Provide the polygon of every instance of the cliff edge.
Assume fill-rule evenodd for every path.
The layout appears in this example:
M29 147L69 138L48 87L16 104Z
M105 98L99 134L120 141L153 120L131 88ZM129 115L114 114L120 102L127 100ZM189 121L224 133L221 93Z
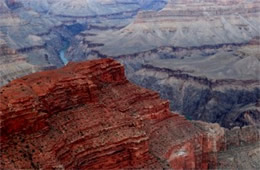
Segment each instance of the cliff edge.
M216 168L218 164L218 152L227 150L232 147L246 146L251 143L256 144L259 140L259 130L252 126L242 129L233 129L234 133L221 127L217 124L210 124L202 122L192 122L187 120L181 115L170 112L168 101L161 100L158 94L152 91L142 88L131 83L126 79L123 66L114 60L110 59L102 59L78 63L71 63L61 69L36 73L15 80L0 89L1 151L0 157L1 169L54 169L58 168L65 169L196 169ZM241 138L241 134L246 135Z

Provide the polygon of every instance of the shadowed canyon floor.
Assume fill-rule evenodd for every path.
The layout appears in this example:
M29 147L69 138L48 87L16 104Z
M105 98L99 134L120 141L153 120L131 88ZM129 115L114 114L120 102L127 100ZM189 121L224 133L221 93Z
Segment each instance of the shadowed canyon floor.
M53 168L78 169L184 169L232 168L241 167L239 158L232 158L230 154L245 150L243 160L248 160L248 164L243 164L244 169L259 169L259 128L255 126L248 126L241 128L235 128L231 130L225 129L216 124L211 124L198 121L188 121L184 117L169 110L169 101L161 100L157 93L132 84L126 79L123 66L112 59L103 59L79 63L71 63L60 69L32 74L13 81L0 89L1 147L1 168L6 169L49 169ZM224 158L235 159L235 161L226 163Z

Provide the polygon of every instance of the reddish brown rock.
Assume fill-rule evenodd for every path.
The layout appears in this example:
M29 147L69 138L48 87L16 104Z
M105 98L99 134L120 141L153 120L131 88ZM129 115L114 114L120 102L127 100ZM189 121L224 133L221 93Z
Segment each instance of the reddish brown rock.
M225 130L217 125L200 122L188 122L183 116L169 112L169 102L160 99L159 94L132 84L125 78L123 66L114 60L108 59L103 59L80 63L72 63L61 69L33 74L13 81L8 85L1 88L0 108L1 132L1 167L5 169L50 169L55 168L78 169L144 169L206 169L216 166L217 157L210 154L226 149ZM240 139L251 142L258 140L259 136L253 138L248 136Z
M53 168L57 167L72 168L92 168L97 169L104 168L108 169L141 166L161 167L162 165L153 156L148 153L149 147L148 140L149 136L145 130L143 121L153 119L161 119L169 115L168 103L160 100L158 94L138 87L128 82L124 75L124 69L122 65L110 59L103 59L90 62L80 63L72 63L62 69L38 73L15 80L1 89L1 166L8 169L27 168Z

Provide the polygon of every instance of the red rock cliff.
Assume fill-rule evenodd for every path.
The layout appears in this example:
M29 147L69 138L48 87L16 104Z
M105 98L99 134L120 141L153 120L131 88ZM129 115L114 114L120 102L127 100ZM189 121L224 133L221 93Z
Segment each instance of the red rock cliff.
M139 87L128 82L124 74L124 69L122 65L112 59L104 59L80 63L72 63L61 69L33 74L13 81L0 90L1 150L1 168L6 169L48 169L55 168L76 169L111 169L132 168L136 169L143 168L149 169L153 168L158 169L166 168L181 169L206 169L216 165L216 158L211 156L210 153L225 149L225 130L216 125L205 125L201 122L191 123L181 116L170 112L168 102L160 99L158 94L149 90Z

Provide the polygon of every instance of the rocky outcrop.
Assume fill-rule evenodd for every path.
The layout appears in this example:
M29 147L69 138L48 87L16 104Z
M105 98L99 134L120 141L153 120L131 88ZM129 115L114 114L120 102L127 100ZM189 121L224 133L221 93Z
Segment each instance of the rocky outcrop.
M259 127L251 126L244 127L242 128L236 127L230 130L222 128L217 124L209 124L204 122L198 121L193 121L193 124L198 128L207 133L206 138L207 143L206 148L210 148L211 147L220 149L217 152L211 153L209 157L209 165L211 169L259 169L260 165L259 161L260 155L259 149L260 145L259 139L260 131ZM211 142L216 141L218 142Z
M209 124L201 122L189 122L181 115L169 112L169 102L160 99L158 94L149 90L139 87L131 83L125 78L123 66L114 60L106 59L77 63L69 63L66 67L56 70L37 73L15 80L0 89L1 147L1 167L5 169L47 169L54 168L77 169L166 169L205 169L217 167L217 153L232 146L253 144L259 140L259 130L255 127L249 127L241 130L237 129L230 133L216 124Z
M140 119L148 119L152 116L156 117L159 111L163 111L161 117L166 117L168 112L167 104L160 100L157 94L137 87L127 82L124 76L124 70L122 66L114 61L110 59L78 64L73 63L62 69L56 71L52 71L34 74L12 82L1 90L1 143L3 156L1 159L2 167L14 169L17 168L52 168L56 167L73 168L116 168L131 166L149 159L151 166L154 164L159 166L155 158L150 158L148 151L148 137L142 124ZM150 105L157 102L158 110ZM12 92L17 94L15 98L10 98ZM134 115L139 117L140 120L134 119ZM137 99L144 104L136 103ZM10 146L9 142L14 142ZM138 106L133 107L134 104Z

